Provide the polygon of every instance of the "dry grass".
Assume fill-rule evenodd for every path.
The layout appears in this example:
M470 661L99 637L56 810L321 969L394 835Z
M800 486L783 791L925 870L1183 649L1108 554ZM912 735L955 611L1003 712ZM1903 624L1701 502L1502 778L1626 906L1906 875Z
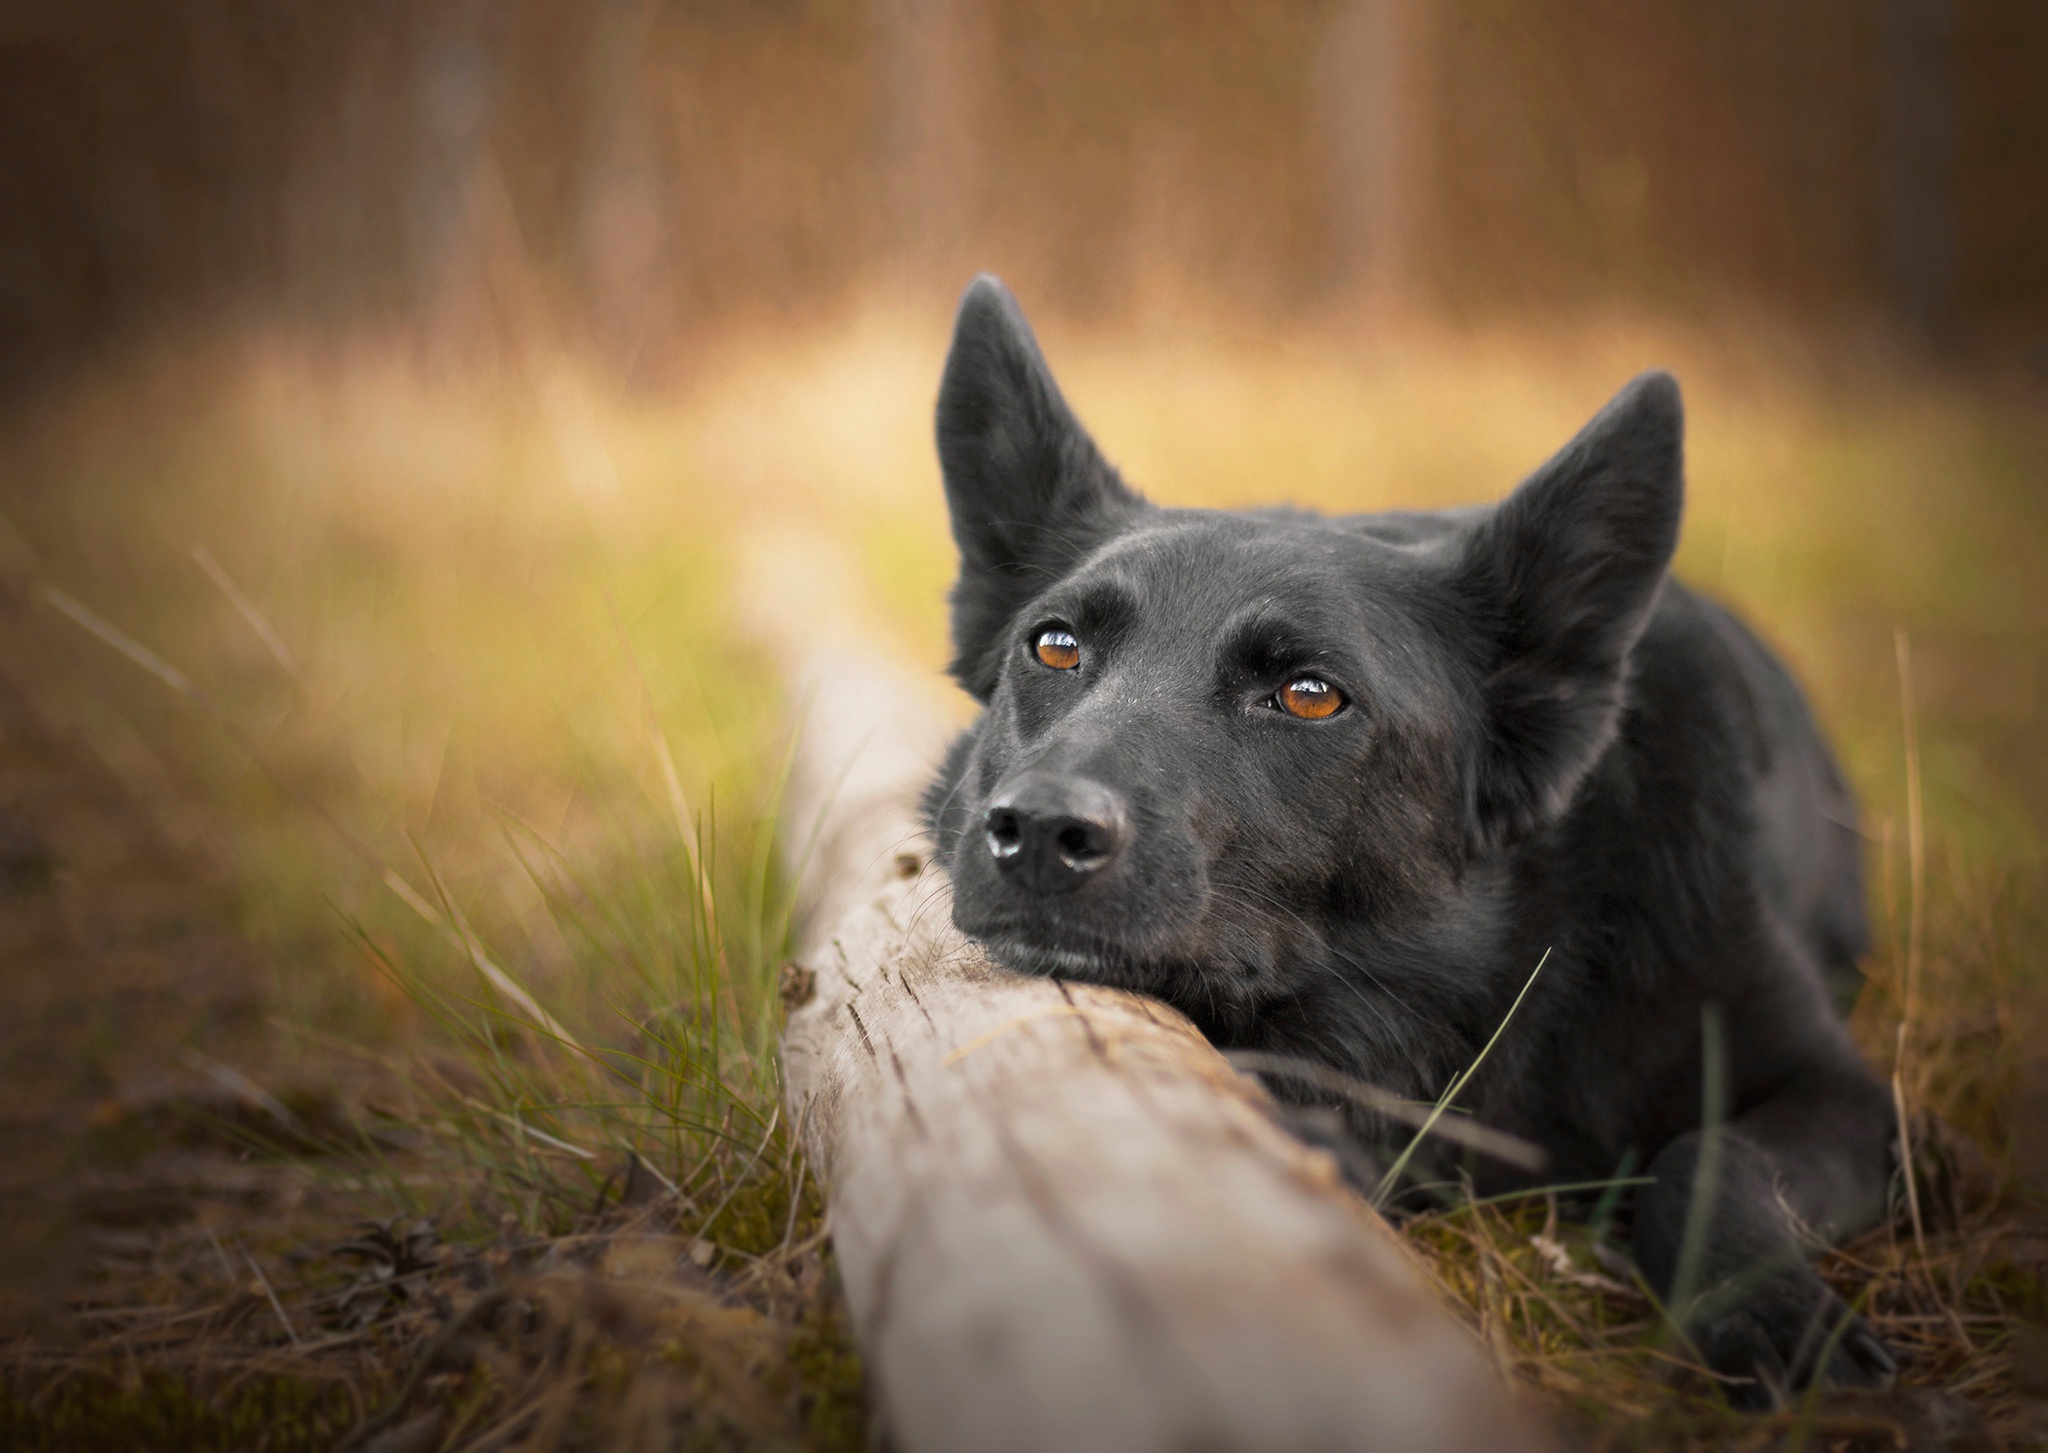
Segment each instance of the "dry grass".
M833 335L733 345L679 398L622 402L568 366L449 378L376 349L338 356L268 339L113 372L15 429L3 445L8 578L35 600L53 585L86 614L38 608L9 628L18 666L184 844L237 884L241 923L272 965L278 1048L250 1073L283 1088L359 1063L325 1152L261 1162L302 1189L297 1210L243 1231L265 1285L196 1237L161 1236L118 1276L88 1346L43 1365L34 1426L78 1429L93 1376L123 1385L137 1419L193 1404L245 1418L293 1397L310 1445L381 1410L432 1447L676 1437L715 1445L861 1441L858 1371L832 1291L819 1199L777 1114L774 983L789 912L771 829L787 722L729 619L728 541L741 528L798 516L857 545L900 655L937 668L950 557L927 429L943 324L876 315ZM1291 500L1337 510L1486 499L1506 489L1639 366L1675 364L1690 387L1692 504L1679 569L1756 618L1808 680L1865 801L1881 940L1856 1027L1922 1131L1915 1144L1972 1168L1926 1179L1927 1202L1826 1263L1907 1356L1906 1384L1953 1389L2009 1441L2040 1434L2023 1319L2042 1315L2044 1243L2021 1230L2029 1010L2045 993L2037 883L2048 785L2035 739L2046 607L2039 592L2048 432L2037 404L1881 371L1831 380L1807 363L1615 329L1559 339L1048 340L1069 392L1133 482L1167 503ZM1613 1258L1540 1198L1423 1216L1409 1232L1507 1368L1590 1440L1624 1446L1777 1446L1874 1436L1886 1418L1939 1416L1915 1403L1811 1408L1765 1422L1728 1415ZM189 691L143 669L122 639L170 665Z

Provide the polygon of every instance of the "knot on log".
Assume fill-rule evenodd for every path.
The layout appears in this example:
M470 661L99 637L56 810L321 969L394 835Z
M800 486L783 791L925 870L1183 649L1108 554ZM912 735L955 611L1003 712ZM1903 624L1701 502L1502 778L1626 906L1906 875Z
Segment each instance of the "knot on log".
M783 963L779 977L779 996L786 1014L793 1013L809 1004L816 995L816 976L814 971L795 961Z

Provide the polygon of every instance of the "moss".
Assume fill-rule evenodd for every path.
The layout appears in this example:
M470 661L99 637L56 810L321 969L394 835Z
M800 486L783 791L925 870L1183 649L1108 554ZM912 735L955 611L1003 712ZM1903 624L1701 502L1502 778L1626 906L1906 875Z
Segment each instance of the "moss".
M2048 1266L2029 1265L2014 1259L2002 1257L1993 1261L1968 1280L1962 1300L1967 1306L1992 1308L2035 1322L2048 1321Z
M787 1356L805 1429L807 1446L815 1450L860 1450L869 1447L869 1412L864 1368L854 1336L849 1310L838 1282L836 1267L827 1253L828 1285L808 1303L788 1344Z
M94 1450L172 1449L229 1453L283 1453L331 1449L356 1419L356 1402L347 1387L334 1382L271 1377L246 1378L216 1392L174 1375L149 1373L132 1382L94 1376L67 1377L35 1390L13 1379L0 1383L0 1447L25 1453L90 1453Z
M771 1166L737 1189L714 1219L691 1228L693 1233L751 1257L766 1256L784 1244L786 1238L800 1243L825 1223L826 1202L815 1178L805 1175L799 1178L785 1173L780 1165ZM791 1218L791 1198L794 1193L802 1197Z

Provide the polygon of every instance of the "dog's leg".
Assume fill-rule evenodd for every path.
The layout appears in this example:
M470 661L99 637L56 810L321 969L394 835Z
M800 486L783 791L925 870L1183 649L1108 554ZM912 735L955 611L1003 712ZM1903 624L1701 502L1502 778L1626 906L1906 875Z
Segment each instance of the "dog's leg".
M1811 1067L1723 1127L1690 1132L1668 1145L1648 1167L1655 1184L1645 1187L1637 1202L1634 1237L1637 1260L1659 1293L1686 1301L1673 1308L1711 1368L1756 1380L1729 1393L1741 1405L1765 1406L1819 1378L1845 1386L1884 1386L1896 1367L1882 1341L1844 1304L1809 1265L1802 1233L1832 1241L1876 1225L1884 1213L1890 1157L1888 1107L1881 1088L1859 1065Z

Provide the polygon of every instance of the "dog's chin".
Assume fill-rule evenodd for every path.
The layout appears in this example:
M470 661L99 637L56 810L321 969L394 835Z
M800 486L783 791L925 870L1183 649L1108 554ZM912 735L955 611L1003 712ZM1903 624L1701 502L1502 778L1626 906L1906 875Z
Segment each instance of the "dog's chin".
M1013 971L1037 976L1130 987L1148 977L1140 964L1128 955L1109 946L1081 946L1065 943L1054 943L1009 931L981 932L966 930L996 962Z
M1066 930L1054 935L1012 925L975 928L960 924L962 931L975 940L996 963L1014 972L1065 981L1088 983L1136 992L1177 1004L1201 985L1197 1000L1213 1002L1221 985L1215 972L1205 969L1198 957L1182 953L1149 951L1130 944Z
M1170 966L1139 946L1070 922L1050 925L1005 914L992 915L993 921L978 914L955 914L955 925L1003 968L1027 975L1095 984L1159 994L1161 983L1172 978Z

